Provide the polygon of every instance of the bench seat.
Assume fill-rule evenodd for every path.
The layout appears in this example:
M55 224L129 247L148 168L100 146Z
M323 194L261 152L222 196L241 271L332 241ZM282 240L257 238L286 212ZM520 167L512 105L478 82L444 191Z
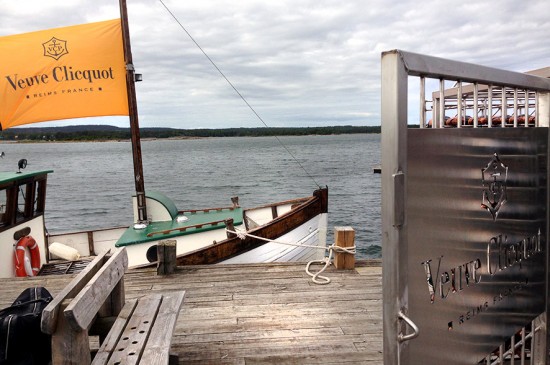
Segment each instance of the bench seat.
M184 297L184 291L161 294L152 294L127 302L118 316L114 324L93 360L92 365L109 364L168 364L171 341L176 322Z

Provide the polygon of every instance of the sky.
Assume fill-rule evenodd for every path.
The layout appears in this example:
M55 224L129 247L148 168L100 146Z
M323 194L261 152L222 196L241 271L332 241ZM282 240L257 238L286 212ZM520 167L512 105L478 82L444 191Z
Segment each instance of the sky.
M550 66L550 0L479 0L475 1L381 0L281 0L274 1L244 0L233 1L205 0L127 0L134 65L144 80L136 85L140 126L181 128L286 127L304 127L346 125L380 125L380 52L397 49L521 72ZM0 36L111 19L119 17L118 0L0 0ZM105 124L127 127L129 119L121 116L43 123L34 126L89 124ZM163 2L262 118L261 122L206 58L164 6Z

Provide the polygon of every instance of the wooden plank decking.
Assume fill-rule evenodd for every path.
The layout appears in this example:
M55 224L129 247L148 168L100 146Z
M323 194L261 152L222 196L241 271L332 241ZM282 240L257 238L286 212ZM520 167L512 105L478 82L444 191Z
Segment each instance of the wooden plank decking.
M358 261L355 270L337 271L333 268L326 271L332 282L327 285L315 285L304 271L305 263L293 264L222 265L186 267L179 268L174 275L157 276L155 269L130 270L125 276L126 299L132 299L157 291L185 290L186 294L183 306L179 316L172 344L173 351L177 353L182 364L382 364L382 304L381 261ZM0 308L8 306L25 287L44 286L55 296L71 279L71 275L18 279L0 279Z

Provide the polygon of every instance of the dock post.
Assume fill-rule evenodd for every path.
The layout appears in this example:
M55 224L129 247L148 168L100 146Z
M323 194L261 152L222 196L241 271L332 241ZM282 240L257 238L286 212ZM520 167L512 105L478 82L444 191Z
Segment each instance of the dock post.
M158 261L157 268L157 275L164 275L173 274L175 270L177 264L176 257L176 240L163 240L158 243L157 248Z
M346 248L352 248L355 244L355 231L352 227L347 226L343 227L335 227L334 235L335 239L335 246ZM355 265L355 255L343 252L335 252L334 257L334 264L337 269L354 269Z
M227 238L233 238L237 236L237 234L232 232L234 232L235 232L234 221L232 218L227 218L229 219L224 220L225 226L226 224L226 229L229 230L227 233ZM231 232L229 232L230 230Z

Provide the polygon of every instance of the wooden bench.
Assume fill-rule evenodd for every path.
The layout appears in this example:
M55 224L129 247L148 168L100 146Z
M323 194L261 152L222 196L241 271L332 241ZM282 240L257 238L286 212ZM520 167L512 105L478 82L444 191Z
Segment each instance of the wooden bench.
M172 336L184 296L184 291L162 294L153 294L128 302L121 311L106 339L103 343L93 361L92 365L109 364L178 364L178 357L170 354L170 348Z
M98 335L102 345L93 362L103 359L110 360L105 354L109 344L113 344L129 336L121 337L121 331L132 328L142 312L151 310L155 315L144 319L149 324L149 332L140 327L138 334L148 333L144 340L138 341L132 338L132 344L142 346L137 350L138 358L150 352L160 355L154 360L146 363L168 364L170 343L175 324L183 299L183 292L164 295L160 294L131 301L125 305L124 282L124 274L128 266L127 252L123 247L111 255L104 253L100 254L57 295L43 311L41 325L42 331L52 336L52 364L91 364L91 356L89 335ZM152 331L159 331L158 327L162 327L162 337ZM146 304L157 301L157 311L153 310L155 304ZM147 309L140 309L145 305ZM168 325L173 322L172 328ZM132 323L130 327L125 324ZM146 348L151 345L151 350Z

